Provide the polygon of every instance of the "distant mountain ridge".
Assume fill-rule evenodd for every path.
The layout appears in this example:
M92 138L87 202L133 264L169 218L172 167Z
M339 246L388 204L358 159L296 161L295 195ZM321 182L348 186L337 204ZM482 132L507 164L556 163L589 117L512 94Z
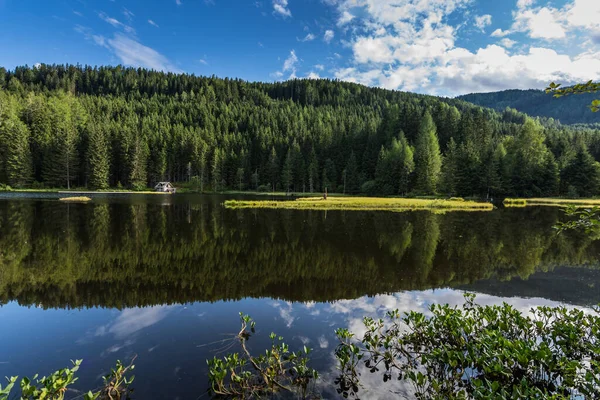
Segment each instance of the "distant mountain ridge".
M583 123L587 124L600 123L600 113L592 113L588 107L593 100L599 98L600 94L589 94L556 98L542 90L520 90L516 89L496 92L484 93L474 93L456 97L458 99L482 106L501 111L508 107L512 108L532 116L537 116L557 119L564 124L574 124Z

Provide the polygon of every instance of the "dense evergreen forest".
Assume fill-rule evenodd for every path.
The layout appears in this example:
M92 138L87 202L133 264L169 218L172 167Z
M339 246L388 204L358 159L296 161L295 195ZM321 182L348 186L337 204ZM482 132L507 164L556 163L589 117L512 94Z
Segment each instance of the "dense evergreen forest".
M594 196L600 191L600 131L587 126L567 127L551 119L537 120L511 109L499 112L458 100L385 90L332 80L296 80L274 83L252 83L236 80L167 73L132 68L44 65L7 70L0 68L0 183L16 187L87 187L97 189L120 186L141 189L162 180L189 181L200 190L287 190L298 192L332 191L376 195L437 194L471 196Z
M598 95L593 93L556 98L542 90L508 90L497 92L468 94L457 98L485 107L489 107L502 112L505 108L512 108L529 115L555 119L564 124L600 124L600 113L591 113L589 107L593 100L597 99Z

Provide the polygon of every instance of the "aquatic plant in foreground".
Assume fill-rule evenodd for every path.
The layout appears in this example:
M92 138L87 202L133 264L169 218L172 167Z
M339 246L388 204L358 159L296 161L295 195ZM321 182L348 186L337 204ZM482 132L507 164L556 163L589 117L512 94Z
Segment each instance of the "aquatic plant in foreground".
M600 397L600 318L596 309L593 315L576 309L570 310L564 307L536 307L527 316L505 303L500 306L481 306L474 303L475 295L465 294L465 304L461 308L435 304L430 307L431 316L415 312L402 314L398 311L387 312L387 319L364 318L366 334L359 340L347 329L338 329L336 333L340 341L336 349L341 376L338 380L338 392L345 397L357 397L360 389L360 364L364 365L370 372L381 374L384 382L395 380L408 382L417 399L567 399Z
M82 360L72 361L73 366L69 368L64 368L54 372L47 376L39 378L37 374L31 378L23 377L19 383L21 391L20 400L64 400L69 389L78 379L75 375L81 366ZM111 369L110 373L103 377L103 385L100 389L96 389L74 398L82 398L85 400L121 400L128 399L132 390L130 386L134 380L134 376L128 376L135 367L133 363L135 360L135 356L129 365L125 366L121 361L117 361L115 368ZM15 377L7 378L8 383L3 389L0 384L0 400L8 400L12 398L11 393L19 377Z
M270 337L272 344L270 349L265 350L264 354L253 357L245 344L255 332L255 322L248 316L240 312L241 328L236 338L240 342L241 353L231 353L222 358L215 357L211 360L207 360L209 368L209 379L213 394L227 398L257 398L282 392L297 394L300 398L305 399L311 395L310 386L318 377L317 371L307 366L310 349L306 347L296 352L290 352L288 345L283 342L283 338L271 332Z

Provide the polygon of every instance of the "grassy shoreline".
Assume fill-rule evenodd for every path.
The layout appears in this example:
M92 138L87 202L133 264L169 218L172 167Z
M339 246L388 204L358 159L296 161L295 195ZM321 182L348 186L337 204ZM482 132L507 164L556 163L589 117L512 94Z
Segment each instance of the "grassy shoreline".
M398 212L414 210L457 211L491 211L494 206L490 203L484 203L471 201L453 200L429 199L395 198L351 197L336 197L325 200L321 197L317 198L301 198L294 201L252 201L228 200L224 202L225 207L231 209L259 208L270 209L318 210L337 210L360 211L387 211Z
M591 207L600 206L600 199L574 199L552 198L506 198L503 203L505 207L516 207L539 206L552 206L556 207L573 206L589 206Z

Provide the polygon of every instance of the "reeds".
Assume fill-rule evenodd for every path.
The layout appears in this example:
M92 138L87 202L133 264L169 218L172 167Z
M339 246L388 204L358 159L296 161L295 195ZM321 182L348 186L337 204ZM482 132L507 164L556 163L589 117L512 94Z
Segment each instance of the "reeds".
M58 199L61 201L70 202L87 202L92 201L92 199L88 197L67 197L66 198L62 198Z
M489 211L493 209L493 205L489 203L459 200L431 199L396 198L343 197L339 197L329 198L326 200L320 197L314 197L310 198L303 198L292 201L249 201L229 200L224 203L225 207L232 209L247 208L290 209L334 210L397 211L395 212L414 210L435 210L450 211L454 210L467 211Z
M537 206L588 206L593 207L600 206L600 199L572 199L550 198L534 198L520 199L506 198L503 203L505 207L514 207Z

